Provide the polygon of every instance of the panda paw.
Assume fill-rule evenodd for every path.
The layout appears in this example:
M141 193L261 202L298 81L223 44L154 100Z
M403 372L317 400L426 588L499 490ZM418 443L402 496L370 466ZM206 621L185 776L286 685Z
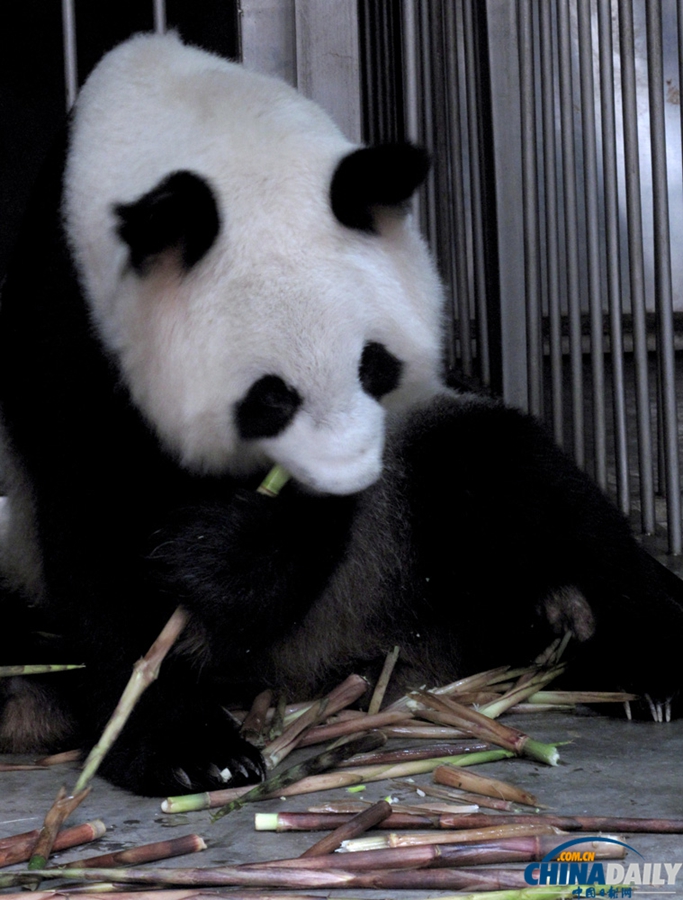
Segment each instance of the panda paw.
M115 785L145 796L165 796L235 787L261 781L266 773L261 753L239 735L233 719L221 706L199 708L179 720L161 722L130 722L102 764L101 774Z

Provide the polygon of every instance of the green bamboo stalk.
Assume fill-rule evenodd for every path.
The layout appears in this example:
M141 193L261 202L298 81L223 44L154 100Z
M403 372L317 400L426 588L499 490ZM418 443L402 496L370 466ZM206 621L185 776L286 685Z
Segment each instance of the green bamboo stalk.
M291 477L289 473L280 465L275 465L269 472L261 484L257 489L257 492L272 497L277 496L286 483Z
M213 814L212 821L216 821L225 815L243 806L247 803L263 799L271 793L276 793L306 777L321 773L335 767L341 761L356 753L375 749L386 742L386 738L379 732L371 732L348 741L281 772L272 775L240 797L228 803Z
M270 793L262 795L259 799L269 799L273 796L288 796L340 787L347 787L364 783L428 773L438 766L444 764L459 766L468 766L510 758L516 754L502 749L491 750L436 758L429 760L419 760L397 765L382 765L353 768L344 768L316 776L307 777L288 787L274 790ZM161 805L162 811L168 813L178 813L218 807L241 797L251 789L246 787L166 798Z
M47 664L43 665L37 664L31 665L14 665L0 666L0 678L5 677L11 677L38 674L44 674L70 670L84 668L84 664Z

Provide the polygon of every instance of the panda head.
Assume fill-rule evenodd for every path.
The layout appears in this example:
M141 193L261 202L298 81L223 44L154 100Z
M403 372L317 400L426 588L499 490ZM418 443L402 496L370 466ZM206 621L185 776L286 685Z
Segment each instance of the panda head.
M240 474L277 461L310 490L344 494L369 486L381 472L386 411L398 413L440 389L442 293L431 260L406 211L406 203L427 172L425 153L407 144L361 149L349 144L322 110L284 84L185 45L170 36L137 36L105 56L83 88L73 119L65 179L64 216L66 231L92 321L105 350L116 362L133 401L158 436L163 447L191 472Z

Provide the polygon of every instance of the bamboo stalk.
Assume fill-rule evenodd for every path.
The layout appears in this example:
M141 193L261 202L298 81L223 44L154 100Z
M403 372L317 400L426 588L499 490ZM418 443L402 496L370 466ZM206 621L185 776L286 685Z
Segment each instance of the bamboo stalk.
M374 715L379 712L392 674L399 656L400 648L396 645L387 655L368 708L368 715Z
M539 809L540 805L537 799L531 794L504 781L445 765L434 770L433 778L436 783L452 787L464 789L474 793L530 806Z
M213 822L249 802L263 799L272 794L282 795L283 791L306 778L310 778L336 766L338 762L355 753L375 748L385 742L384 736L379 732L372 732L352 739L290 768L281 773L269 776L265 781L225 804L213 817Z
M466 730L446 726L430 725L419 723L408 725L396 725L383 727L382 730L387 737L393 737L411 739L439 740L460 739L473 736Z
M276 497L290 478L290 474L281 466L277 464L273 466L257 489L257 492L272 497Z
M275 860L266 863L204 868L160 868L150 869L72 868L40 870L34 873L16 873L0 876L0 888L30 883L32 877L50 878L61 877L86 881L126 883L217 886L226 885L285 887L349 887L372 886L372 878L367 883L362 880L363 874L390 869L447 868L494 864L502 862L528 862L540 860L557 846L556 836L535 836L464 845L427 845L315 857ZM625 846L600 840L589 840L576 845L577 852L590 851L599 859L616 859L625 857Z
M30 858L33 849L40 834L40 829L0 839L0 867L3 867L26 861ZM59 831L52 846L55 852L94 841L103 836L106 831L106 826L99 820L90 822Z
M144 870L136 869L60 870L60 875L67 878L100 882L115 879L117 883L183 885L198 887L220 887L235 886L247 888L324 889L366 888L370 889L463 890L525 888L524 872L504 869L407 869L398 871L374 870L362 871L289 869L264 866L260 868L224 867L220 869L164 869ZM0 887L20 885L30 878L29 872L0 876ZM35 874L42 877L55 877L54 870L43 870ZM248 895L230 893L231 898Z
M497 824L513 824L529 820L545 822L566 831L587 833L609 831L617 833L683 834L683 818L661 819L657 818L611 817L579 816L563 816L544 813L532 816L528 814L494 816ZM487 814L478 814L474 813L463 817L443 815L443 828L481 827L487 824L492 817Z
M517 807L509 801L494 798L458 790L453 790L433 785L420 784L412 787L413 790L420 791L429 796L442 799L448 801L452 801L464 803L475 803L481 807L504 811L517 812Z
M517 755L524 755L550 765L556 765L559 760L559 756L556 745L547 744L534 740L519 730L511 728L449 698L437 697L427 692L415 692L416 702L412 701L412 708L417 712L419 704L428 705L429 709L419 708L419 715L433 721L468 729L482 740L486 740L511 751Z
M37 674L45 674L70 670L84 668L84 664L47 664L45 665L35 664L29 665L14 665L0 666L0 678L22 676Z
M384 729L384 725L391 725L401 722L405 722L407 718L406 713L398 711L394 712L385 712L374 715L367 714L348 720L326 725L320 725L313 728L303 737L298 746L302 747L333 740L343 736L373 729Z
M89 786L71 795L67 795L65 787L61 787L56 799L46 815L43 825L32 849L28 865L29 870L44 868L51 853L58 833L63 823L71 812L83 801L90 791Z
M120 733L141 695L157 677L163 660L185 626L188 619L187 613L179 606L166 624L146 655L135 664L133 673L101 737L88 756L74 790L75 795L83 790L95 774L106 754Z
M0 772L23 771L37 771L45 768L45 767L37 764L5 763L0 763Z
M498 699L485 704L478 709L480 713L491 718L496 718L516 704L525 700L531 696L544 686L559 676L566 668L564 664L560 664L548 669L539 670L524 682L520 681Z
M302 858L328 855L343 845L345 841L355 838L377 825L389 817L392 811L391 805L384 800L380 800L342 824L325 837L314 844L301 854Z
M273 742L281 736L285 729L285 720L287 703L285 694L281 692L276 692L274 699L275 703L273 713L270 719L270 726L267 737L267 742Z
M200 836L195 834L190 834L175 839L151 843L84 859L78 860L77 865L81 868L108 868L116 866L132 866L193 853L206 849L206 844ZM70 867L75 864L69 862L66 866Z
M455 867L496 864L504 862L527 862L540 860L557 847L558 839L556 830L549 834L539 834L451 844L427 843L383 849L360 850L348 853L336 853L326 857L317 857L280 859L258 864L245 864L242 868L254 868L258 866L303 869L341 869L345 871L354 871L433 867ZM615 840L614 835L603 835L602 839L588 840L576 844L574 848L579 852L587 851L593 853L596 859L618 859L626 857L626 847L621 843L608 843L604 838Z
M357 755L343 762L340 767L352 767L360 765L398 763L412 760L432 758L443 756L459 755L470 752L474 752L491 749L487 743L480 741L466 741L462 740L421 747L414 747L391 750L382 750L371 753Z
M42 767L50 767L67 763L80 761L82 753L80 749L74 749L76 750L65 751L37 759L35 765Z
M432 844L455 844L487 842L516 837L528 837L538 835L560 835L565 832L547 823L528 822L523 824L493 825L488 827L456 830L451 831L395 833L384 834L346 840L343 845L343 849L350 852L372 851L376 850Z
M77 900L102 900L103 893L115 893L115 900L198 900L202 897L206 898L210 895L200 893L195 889L153 889L149 891L140 890L128 891L118 890L116 885L112 884L106 892L95 885L89 890L82 887L63 889L36 891L30 894L30 900L68 900L73 897ZM249 900L296 900L296 895L254 893L249 892ZM18 893L3 893L2 900L28 900L25 890ZM230 892L230 900L245 900L245 894ZM300 900L320 900L309 896L297 895Z
M617 703L638 700L638 695L625 692L591 691L570 691L556 690L550 691L542 690L531 695L528 699L528 703L533 705L542 704L568 705L602 703Z
M268 744L263 752L264 761L267 769L273 769L297 747L302 745L306 736L304 732L310 731L310 729L324 718L327 704L327 698L316 702L289 725L277 739Z
M461 765L466 766L508 758L514 754L504 750L492 750L479 753L472 753L389 766L370 766L354 769L350 768L303 778L296 783L273 792L261 795L259 799L271 799L275 797L291 796L335 788L352 786L369 782L427 773L440 764ZM173 813L219 807L244 797L246 793L254 789L247 786L197 794L166 798L161 804L162 812Z

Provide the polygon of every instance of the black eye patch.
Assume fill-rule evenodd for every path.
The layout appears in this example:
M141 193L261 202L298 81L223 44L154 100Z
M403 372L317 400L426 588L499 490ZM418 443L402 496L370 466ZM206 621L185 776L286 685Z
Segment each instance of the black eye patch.
M288 425L302 402L302 398L297 391L286 384L278 375L265 375L255 382L241 401L236 406L236 420L239 433L243 439L252 439L274 437Z
M365 392L374 398L378 399L392 391L398 386L403 367L403 363L391 353L380 342L369 342L364 346L359 366L359 380Z
M139 274L144 275L156 259L166 251L176 247L179 251L183 268L188 271L205 255L214 243L220 229L220 221L216 200L211 188L204 178L192 172L183 170L171 173L151 190L133 203L115 205L114 211L118 219L117 232L129 248L131 265Z

